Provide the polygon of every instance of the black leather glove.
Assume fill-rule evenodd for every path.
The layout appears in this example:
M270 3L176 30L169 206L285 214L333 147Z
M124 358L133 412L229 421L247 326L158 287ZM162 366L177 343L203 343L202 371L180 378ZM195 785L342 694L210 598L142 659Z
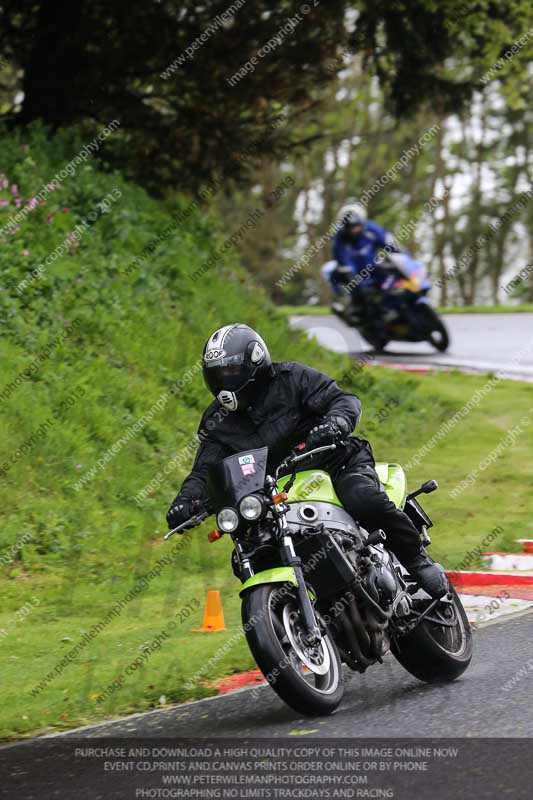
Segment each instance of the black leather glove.
M197 513L200 509L200 504L198 500L194 500L190 498L178 495L172 503L168 511L166 518L167 523L170 530L180 525ZM187 528L182 529L186 530Z
M342 417L332 417L326 419L320 424L312 429L309 434L306 441L306 449L311 450L323 446L334 444L345 438L350 432L350 424Z

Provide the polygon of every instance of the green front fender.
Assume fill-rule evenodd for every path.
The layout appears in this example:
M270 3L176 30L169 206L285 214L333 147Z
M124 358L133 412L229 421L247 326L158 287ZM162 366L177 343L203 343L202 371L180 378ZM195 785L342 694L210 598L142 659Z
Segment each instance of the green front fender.
M243 584L239 593L241 597L245 591L255 586L270 583L290 583L297 587L297 579L293 568L285 566L262 571L251 577Z

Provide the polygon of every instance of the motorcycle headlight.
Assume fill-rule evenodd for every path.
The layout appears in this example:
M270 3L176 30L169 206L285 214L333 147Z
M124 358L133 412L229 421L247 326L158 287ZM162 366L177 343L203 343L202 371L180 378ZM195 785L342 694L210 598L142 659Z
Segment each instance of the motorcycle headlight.
M239 510L242 517L248 521L253 521L258 519L261 515L263 509L263 505L258 497L250 494L242 499L239 506Z
M237 512L231 508L224 508L217 514L217 527L225 533L231 533L236 530L239 524L239 518Z

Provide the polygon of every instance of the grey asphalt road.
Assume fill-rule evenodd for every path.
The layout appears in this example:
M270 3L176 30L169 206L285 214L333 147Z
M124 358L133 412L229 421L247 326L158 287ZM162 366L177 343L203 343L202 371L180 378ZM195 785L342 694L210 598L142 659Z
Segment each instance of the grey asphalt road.
M451 334L451 344L447 353L438 353L427 343L391 342L383 354L378 355L380 361L407 363L420 366L431 365L460 368L476 371L494 371L503 376L518 379L533 380L533 314L469 314L445 315L443 319ZM355 330L350 328L335 316L300 316L290 317L293 327L307 331L309 335L314 337L324 346L337 352L349 353L355 356L372 350Z
M347 670L345 698L333 716L322 718L301 718L283 703L268 685L261 686L177 707L91 727L61 736L106 737L285 737L296 731L312 731L315 737L533 737L533 612L479 629L474 633L474 657L468 670L455 683L438 686L423 684L406 672L392 656L387 656L383 665L370 668L363 676ZM505 683L513 679L517 681L515 689L505 691Z

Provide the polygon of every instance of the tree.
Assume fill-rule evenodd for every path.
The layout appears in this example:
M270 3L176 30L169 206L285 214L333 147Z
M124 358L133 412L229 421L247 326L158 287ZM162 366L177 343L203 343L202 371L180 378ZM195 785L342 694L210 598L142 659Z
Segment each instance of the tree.
M533 9L529 0L438 0L364 0L357 5L360 12L349 40L354 52L364 54L366 66L379 76L380 82L398 116L408 116L427 100L439 115L461 111L474 92L495 76L507 82L507 99L513 105L520 105L520 88L531 57L533 41L532 37Z
M218 177L242 179L259 153L277 154L289 135L279 120L286 108L303 108L310 104L317 88L335 77L325 69L325 61L344 36L343 0L307 7L307 13L298 12L299 4L282 0L274 5L259 0L250 11L243 0L217 0L203 4L165 0L160 2L106 3L101 0L38 0L6 0L0 7L0 47L7 60L16 64L22 71L23 104L10 110L13 124L27 124L39 119L55 128L89 120L103 126L116 117L121 121L121 149L115 148L115 155L128 163L132 172L154 187L161 184L193 189Z
M25 125L39 118L54 128L79 123L101 126L118 117L122 132L107 143L107 155L127 165L131 174L158 190L171 186L194 189L217 179L248 180L260 155L278 159L297 143L292 119L302 111L316 110L343 63L338 54L349 45L360 56L367 74L377 75L388 99L388 107L397 115L412 115L424 102L440 115L463 106L490 68L507 81L509 103L521 102L514 88L522 77L532 42L520 47L511 59L506 57L507 49L533 25L533 10L528 0L473 0L357 0L330 0L326 3L256 0L249 8L246 0L209 0L202 5L194 0L161 0L106 3L102 0L4 0L0 6L0 52L14 74L20 74L19 86L6 86L12 97L8 113L11 124ZM320 129L313 136L325 136Z

